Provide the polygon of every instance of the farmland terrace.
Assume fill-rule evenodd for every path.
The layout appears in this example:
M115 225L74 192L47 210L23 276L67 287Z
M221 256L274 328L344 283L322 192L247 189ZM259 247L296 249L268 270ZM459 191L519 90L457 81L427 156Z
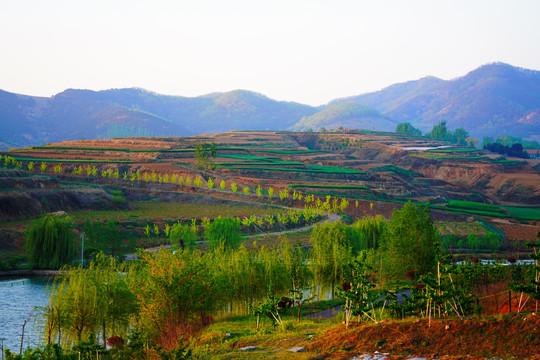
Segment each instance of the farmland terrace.
M339 201L346 199L348 203L342 213L353 218L378 214L390 219L392 211L408 201L431 204L433 219L463 226L437 225L443 235L483 234L479 219L507 233L512 240L534 240L540 221L540 175L537 170L539 160L508 159L479 149L460 147L445 142L419 137L386 132L346 130L338 132L323 132L239 131L188 137L138 138L68 141L43 146L15 149L2 153L1 165L18 169L0 176L1 199L3 203L1 216L5 219L16 219L23 215L36 216L43 211L95 209L114 209L129 206L129 201L141 201L130 188L143 190L147 201L163 191L170 193L194 193L207 196L205 202L244 201L302 208L306 196L324 200L330 196ZM201 144L216 144L217 153L205 164L197 161L195 147ZM130 197L127 205L102 189L102 185L119 188ZM168 201L191 202L186 198L169 196ZM277 193L287 191L287 196L282 197ZM274 195L268 194L271 187Z

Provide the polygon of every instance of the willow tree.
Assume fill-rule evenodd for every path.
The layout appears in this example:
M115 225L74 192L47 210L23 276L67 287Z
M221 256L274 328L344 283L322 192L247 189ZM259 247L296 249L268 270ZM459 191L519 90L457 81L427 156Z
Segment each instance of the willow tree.
M331 286L332 299L334 298L335 288L336 284L342 279L343 273L342 265L346 264L350 261L352 253L352 248L351 243L352 237L351 228L339 221L334 223L326 223L316 226L313 230L310 237L310 241L313 245L310 256L314 270L314 276L317 283L317 298L320 299L320 290L323 283Z
M387 222L381 215L379 215L372 217L367 217L360 219L353 224L352 227L355 233L355 240L353 246L354 250L374 249L378 249L382 241Z
M242 239L239 230L239 223L237 220L230 218L223 218L219 217L214 219L210 225L205 230L205 235L209 240L209 244L211 248L215 248L223 244L227 248L237 249Z
M65 271L62 276L56 279L50 291L48 304L44 309L43 314L46 320L45 329L45 340L49 343L58 336L58 342L68 347L80 341L85 337L91 334L101 338L104 346L106 346L106 339L111 336L117 336L126 337L129 325L129 317L136 312L135 297L128 287L126 281L116 260L101 254L86 269L72 268Z
M184 225L178 222L170 229L169 234L169 239L172 245L176 247L180 246L182 250L187 246L193 245L195 241L196 237L196 233L193 228L187 225Z
M75 253L74 240L74 234L72 228L72 219L68 216L62 216L51 214L47 214L32 223L26 232L26 241L25 248L29 264L33 268L52 268L56 269L69 262L73 259Z

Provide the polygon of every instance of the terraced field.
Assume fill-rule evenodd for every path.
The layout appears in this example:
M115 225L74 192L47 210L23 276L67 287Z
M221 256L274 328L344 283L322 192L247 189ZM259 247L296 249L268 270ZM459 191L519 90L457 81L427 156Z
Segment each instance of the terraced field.
M244 131L180 138L122 138L107 140L68 141L2 153L1 163L8 157L14 162L5 166L28 169L32 163L33 173L58 175L65 181L87 181L135 187L158 187L173 191L190 191L210 193L218 197L244 197L250 201L277 202L284 200L288 205L303 206L302 200L292 198L292 192L319 197L323 200L328 196L349 200L349 204L342 212L353 217L373 215L373 202L383 215L389 217L393 208L407 201L432 203L435 218L449 219L445 226L439 226L441 232L459 234L476 233L481 234L483 230L465 221L466 217L482 217L486 219L507 218L515 223L540 221L540 209L531 204L540 204L540 174L534 170L535 160L526 161L502 158L482 150L451 146L445 143L423 138L383 132L346 130L339 132L312 133ZM217 154L215 158L210 157L211 169L205 172L195 158L195 148L199 143L216 143ZM279 191L291 190L291 198L279 199ZM272 199L269 195L270 187L275 195Z

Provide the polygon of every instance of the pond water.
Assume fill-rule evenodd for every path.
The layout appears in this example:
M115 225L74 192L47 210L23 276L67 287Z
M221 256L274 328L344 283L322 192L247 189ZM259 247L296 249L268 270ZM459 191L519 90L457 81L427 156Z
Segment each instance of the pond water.
M33 348L37 346L41 341L38 330L38 311L34 308L46 305L48 295L47 286L49 279L45 278L23 278L7 280L0 278L0 345L11 350L17 354L20 348L22 327L26 319L30 317L25 327L23 343L23 350L29 346Z

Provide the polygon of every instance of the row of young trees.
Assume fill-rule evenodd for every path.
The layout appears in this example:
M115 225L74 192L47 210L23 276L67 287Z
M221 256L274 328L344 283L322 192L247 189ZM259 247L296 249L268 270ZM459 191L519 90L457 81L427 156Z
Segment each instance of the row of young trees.
M457 128L453 132L448 129L447 130L446 121L443 121L438 124L434 125L431 131L425 134L425 137L441 140L445 140L453 142L459 145L476 147L478 144L478 139L470 137L469 133L462 127ZM422 134L420 130L416 128L408 122L404 122L397 125L395 132L398 133L410 135L421 136Z

